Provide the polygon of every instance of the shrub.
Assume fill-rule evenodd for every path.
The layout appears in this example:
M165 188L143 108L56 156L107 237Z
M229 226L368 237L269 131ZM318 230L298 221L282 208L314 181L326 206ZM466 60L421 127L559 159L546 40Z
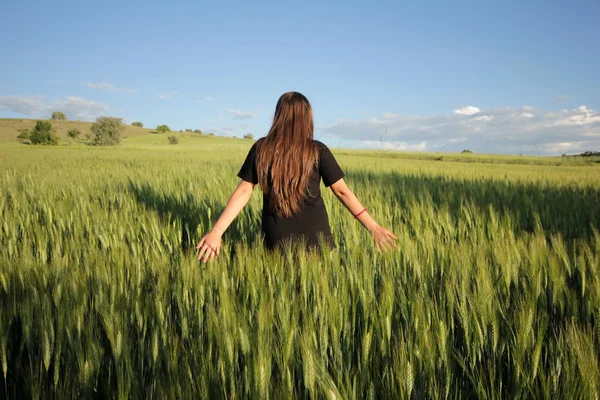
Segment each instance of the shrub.
M122 122L122 118L110 117L99 117L94 124L93 123L91 128L92 136L92 140L90 144L100 146L105 146L116 145L120 143L120 137L123 127Z
M172 136L168 136L169 144L178 144L179 142L179 140L177 136L171 135Z
M216 135L214 133L210 133L206 136L209 136L213 137Z
M253 140L254 138L254 136L250 133L247 134L243 136L244 139L248 139Z
M156 131L160 133L170 132L172 130L166 125L159 125L158 127L157 125Z
M191 133L194 131L192 129L188 128L184 130L186 131L184 132Z
M67 120L67 119L66 115L62 112L56 111L57 112L53 112L52 115L51 119L54 120Z
M35 126L32 130L29 136L30 140L32 144L50 145L54 145L58 144L58 140L57 136L53 133L52 124L48 121L37 121Z
M194 133L200 134L201 136L202 132L200 129L196 129L195 131L194 129Z
M68 136L71 138L75 139L80 136L81 132L77 129L76 128L68 130Z
M17 136L17 138L22 139L29 139L30 134L28 130L26 129L22 129L18 131L19 133Z
M132 124L130 125L138 127L143 127L143 123L141 122L135 121L137 122L132 122Z
M466 149L461 152L463 153L472 153L472 151L467 149Z

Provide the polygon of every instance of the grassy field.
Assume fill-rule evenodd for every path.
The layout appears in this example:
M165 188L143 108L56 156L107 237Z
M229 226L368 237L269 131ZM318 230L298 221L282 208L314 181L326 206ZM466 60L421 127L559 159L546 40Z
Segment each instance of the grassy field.
M236 174L252 142L181 134L179 145L168 145L164 134L128 138L117 148L93 148L81 145L42 148L15 143L0 143L0 396L11 398L346 398L598 398L600 394L600 164L590 162L561 165L530 157L445 156L437 162L428 155L341 151L334 152L347 174L346 180L377 221L397 233L401 250L379 256L369 237L327 189L323 193L338 249L333 253L265 252L258 242L262 201L259 189L225 235L221 259L205 265L196 262L194 245L215 219L238 182Z

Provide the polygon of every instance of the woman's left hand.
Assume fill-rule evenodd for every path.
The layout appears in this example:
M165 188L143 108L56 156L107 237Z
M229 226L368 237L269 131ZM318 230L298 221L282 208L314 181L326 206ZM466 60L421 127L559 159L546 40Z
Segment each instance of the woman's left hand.
M396 242L398 238L390 231L376 224L371 230L371 233L373 237L376 247L379 253L388 250L393 249L398 250L398 245Z
M222 234L218 230L214 229L203 237L198 244L196 248L199 250L198 259L200 261L203 257L203 262L205 263L210 260L212 260L219 257L221 244L221 238Z

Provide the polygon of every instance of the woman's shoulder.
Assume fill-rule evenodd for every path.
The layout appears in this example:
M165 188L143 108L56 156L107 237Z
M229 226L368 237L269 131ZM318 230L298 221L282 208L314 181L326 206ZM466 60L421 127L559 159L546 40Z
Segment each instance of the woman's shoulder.
M257 148L264 142L265 138L263 137L264 138L260 138L253 143L250 149L250 152L256 152Z
M327 145L326 145L320 141L316 140L313 140L314 143L319 151L323 150L328 148Z

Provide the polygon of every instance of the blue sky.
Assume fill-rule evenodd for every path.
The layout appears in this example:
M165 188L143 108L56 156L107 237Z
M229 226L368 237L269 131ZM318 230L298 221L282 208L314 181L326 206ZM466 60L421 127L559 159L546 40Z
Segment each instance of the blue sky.
M93 120L100 115L120 116L127 122L140 120L149 128L164 123L176 130L190 128L236 137L251 132L258 138L267 132L278 96L289 90L302 91L313 104L317 137L332 146L427 151L461 151L464 147L483 153L561 154L600 149L600 22L600 1L409 2L228 2L84 2L80 1L10 2L2 4L0 83L0 117L45 117L55 110L64 110L71 119Z

